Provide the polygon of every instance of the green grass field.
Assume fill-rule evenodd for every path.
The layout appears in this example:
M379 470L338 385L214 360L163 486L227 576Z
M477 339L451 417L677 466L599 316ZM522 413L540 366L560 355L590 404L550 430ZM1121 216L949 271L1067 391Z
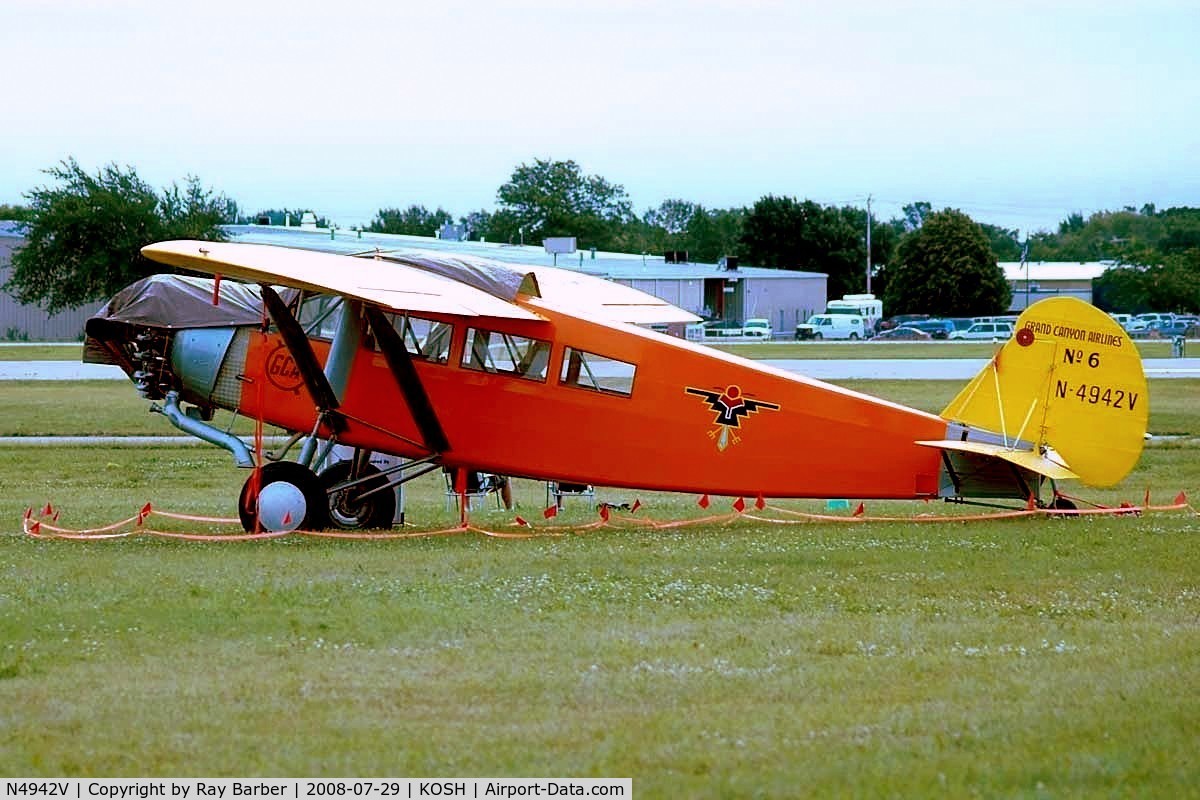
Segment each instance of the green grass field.
M750 519L669 530L615 528L518 540L475 534L368 542L291 537L250 543L199 543L140 536L100 542L38 541L19 532L23 509L54 502L65 526L86 527L129 517L144 502L190 514L229 515L244 475L215 447L1 447L0 462L0 773L6 776L629 776L639 797L949 796L1110 797L1200 796L1200 549L1200 517L1176 511L1120 518L1026 519L965 523L774 524ZM175 432L123 383L0 385L0 415L7 433ZM1200 496L1200 382L1152 382L1151 429L1186 437L1151 443L1134 473L1113 490L1076 492L1099 502L1140 501L1147 486L1165 504L1181 489ZM937 411L958 387L953 382L859 382L855 388ZM600 500L645 502L643 514L662 519L702 516L693 497L599 489ZM409 516L430 527L452 526L440 476L428 476L408 493ZM543 485L518 481L519 512L542 524ZM868 503L869 513L943 512L933 503ZM482 528L510 532L511 515L489 510L474 516ZM212 526L151 518L169 530L207 531ZM587 523L595 512L576 502L565 521ZM818 502L785 502L781 507L820 512Z

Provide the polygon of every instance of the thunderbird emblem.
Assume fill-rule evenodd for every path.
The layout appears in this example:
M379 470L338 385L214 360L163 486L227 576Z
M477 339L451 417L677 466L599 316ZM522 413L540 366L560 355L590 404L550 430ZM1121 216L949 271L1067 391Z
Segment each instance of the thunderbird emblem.
M708 432L708 437L717 440L718 450L723 451L731 444L738 444L741 440L733 430L739 428L742 420L761 410L780 410L780 405L770 402L746 398L738 385L730 385L721 392L690 387L685 387L685 392L702 398L710 409L716 413L714 420L716 427Z

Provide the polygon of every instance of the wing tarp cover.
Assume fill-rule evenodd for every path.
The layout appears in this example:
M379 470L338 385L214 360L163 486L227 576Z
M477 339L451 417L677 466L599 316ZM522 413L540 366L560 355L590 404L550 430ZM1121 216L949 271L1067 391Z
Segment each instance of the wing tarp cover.
M419 269L476 288L502 300L513 302L517 297L528 270L522 271L498 262L466 256L451 256L416 251L408 252L381 254L379 258Z

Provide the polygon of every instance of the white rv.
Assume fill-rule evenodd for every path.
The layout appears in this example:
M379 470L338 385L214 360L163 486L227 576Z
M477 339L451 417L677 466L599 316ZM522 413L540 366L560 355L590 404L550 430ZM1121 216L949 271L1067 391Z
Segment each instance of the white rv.
M872 333L877 330L882 317L883 302L871 294L846 294L839 300L831 300L827 302L825 314L857 315L863 317L867 330Z

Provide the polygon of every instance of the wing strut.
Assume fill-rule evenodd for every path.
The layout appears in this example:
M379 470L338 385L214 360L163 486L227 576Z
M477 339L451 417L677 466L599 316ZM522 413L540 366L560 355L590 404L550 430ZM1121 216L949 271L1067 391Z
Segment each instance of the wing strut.
M261 285L263 301L302 377L309 393L325 423L337 434L345 430L345 423L341 415L336 412L340 404L301 326L275 291L267 285Z
M365 312L375 338L405 399L426 446L435 454L449 449L449 442L402 339L399 334L380 310L376 306L366 305Z

